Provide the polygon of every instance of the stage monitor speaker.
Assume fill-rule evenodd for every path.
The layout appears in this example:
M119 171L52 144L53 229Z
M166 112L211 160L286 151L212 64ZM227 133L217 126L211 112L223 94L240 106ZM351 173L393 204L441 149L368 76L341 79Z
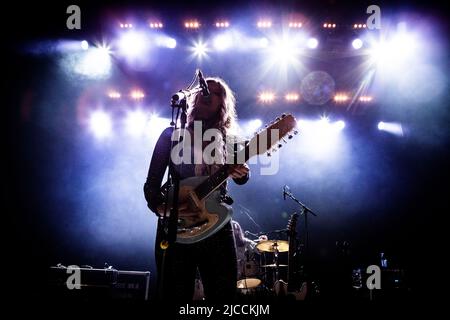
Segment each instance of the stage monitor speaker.
M149 300L150 271L133 271L117 270L111 267L100 269L81 267L80 268L71 266L67 267L58 264L58 266L50 267L48 277L48 289L53 298L62 299L79 299L84 300L105 299L120 299Z

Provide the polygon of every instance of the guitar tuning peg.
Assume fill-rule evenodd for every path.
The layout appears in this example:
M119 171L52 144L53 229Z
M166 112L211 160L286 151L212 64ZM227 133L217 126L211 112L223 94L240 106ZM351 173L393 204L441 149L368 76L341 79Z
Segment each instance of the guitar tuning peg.
M281 116L281 118L287 117L286 116L286 114L284 112Z
M281 148L283 145L282 144L278 144L278 148Z
M293 137L293 135L291 133L288 137L288 139L292 139Z
M298 131L296 130L294 130L294 135L297 135L298 133Z
M280 121L281 120L280 117L278 117L274 120L276 121Z
M269 152L267 152L267 156L270 157L271 157L271 153Z

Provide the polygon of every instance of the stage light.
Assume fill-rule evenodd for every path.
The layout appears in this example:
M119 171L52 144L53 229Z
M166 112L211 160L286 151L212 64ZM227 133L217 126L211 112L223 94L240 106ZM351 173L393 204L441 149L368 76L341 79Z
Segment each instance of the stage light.
M139 100L144 98L145 96L145 94L140 90L132 90L130 94L131 99L135 100Z
M223 51L227 49L232 46L233 41L232 36L229 34L221 34L217 36L216 36L213 41L214 48L219 51Z
M292 39L287 36L282 37L284 38L273 39L272 44L269 48L268 52L270 56L270 63L284 67L295 64L297 61L299 53L296 42Z
M195 42L194 42L192 46L188 49L192 52L192 56L200 60L201 60L205 57L207 57L207 55L210 50L207 45L207 44L202 41L203 40L199 40Z
M89 48L89 44L86 40L82 40L80 44L82 49L84 50L88 50Z
M168 40L167 38L166 45L167 47L172 49L176 47L177 43L175 39L171 38L169 38Z
M173 49L177 46L177 41L173 38L166 36L157 36L155 40L156 45L160 47L164 47L168 48Z
M275 97L274 93L267 91L266 91L259 94L259 101L263 103L270 103L274 101Z
M123 28L128 29L133 28L133 25L130 23L121 23L119 24L120 28Z
M285 100L288 102L295 102L299 100L299 95L296 93L289 93L285 95Z
M215 23L215 26L218 28L228 28L230 24L229 23L228 21L219 21Z
M334 101L338 103L340 103L345 102L349 100L349 96L347 94L341 93L339 93L334 96Z
M298 122L299 131L303 134L300 135L302 142L302 148L309 151L307 154L319 159L325 160L339 150L339 142L341 138L343 129L345 128L345 124L342 120L331 123L328 117L323 116L318 120L308 120L300 119Z
M149 44L150 42L145 33L134 31L128 31L120 36L118 47L119 47L119 52L129 58L139 58L145 55L147 50L149 49Z
M167 127L170 122L170 120L165 118L161 118L157 115L152 113L149 117L149 119L146 123L145 130L145 134L150 138L155 138L159 136L163 130Z
M345 122L341 120L340 120L336 122L335 121L334 126L335 126L337 130L343 130L345 127Z
M272 26L272 22L268 20L260 20L259 22L258 20L257 27L260 28L270 28Z
M112 99L119 99L121 98L121 94L119 92L115 91L109 91L108 93L108 97Z
M112 121L110 117L106 112L102 111L94 111L90 116L89 122L90 130L94 135L97 138L102 139L111 136L112 132Z
M324 23L323 26L323 28L331 29L332 28L336 28L336 24L332 23L334 24L330 23Z
M364 102L371 102L373 99L373 97L369 96L360 96L359 99L359 101Z
M372 48L370 52L372 62L377 64L378 67L385 68L385 71L391 72L399 69L403 67L410 67L410 64L415 57L417 46L417 41L413 35L405 32L397 32L392 38L386 39L382 39L378 42L372 43Z
M377 126L378 128L378 130L387 132L397 136L403 136L404 134L403 128L401 124L400 123L392 122L386 122L380 121Z
M300 28L302 27L302 23L300 22L289 22L289 28Z
M191 29L198 29L200 28L200 24L199 22L195 20L190 20L192 21L186 21L184 25L186 27L184 28Z
M103 78L109 76L111 67L111 62L110 51L108 47L104 46L98 46L100 47L91 48L87 50L81 58L76 64L74 70L77 73L92 78Z
M361 39L357 38L358 39L354 39L352 42L352 45L354 49L358 50L359 49L363 46L363 43Z
M126 116L125 121L126 131L129 135L137 137L137 136L141 136L145 131L147 123L147 115L141 110L136 110L134 111L129 111Z
M150 22L149 25L150 28L153 29L159 29L163 28L163 24L160 22Z
M317 48L318 44L318 40L315 38L309 38L307 42L307 47L311 49L313 49Z

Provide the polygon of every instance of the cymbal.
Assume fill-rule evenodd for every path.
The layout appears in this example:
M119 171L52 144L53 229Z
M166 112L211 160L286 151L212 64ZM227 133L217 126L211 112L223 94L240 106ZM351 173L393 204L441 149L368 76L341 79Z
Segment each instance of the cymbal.
M289 242L284 240L265 240L267 241L262 241L257 244L256 247L259 251L270 252L275 252L275 248L280 252L285 252L289 250Z
M240 289L256 288L257 287L261 284L261 280L256 278L248 278L244 279L237 281L237 288Z
M265 267L270 268L277 267L277 265L275 264L269 264L267 265L262 265L262 267L267 268ZM279 264L278 267L286 267L289 265L283 264Z

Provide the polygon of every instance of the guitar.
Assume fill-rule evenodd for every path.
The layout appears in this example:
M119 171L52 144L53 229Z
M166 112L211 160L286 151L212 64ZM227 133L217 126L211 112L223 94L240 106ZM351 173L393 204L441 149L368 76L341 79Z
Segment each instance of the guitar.
M179 196L179 203L188 203L190 208L195 208L196 214L187 216L179 216L177 228L177 243L190 244L200 241L212 235L218 231L227 223L231 220L232 214L232 207L222 202L221 201L221 195L218 187L225 182L228 177L228 166L226 163L216 172L210 176L199 176L187 178L180 181ZM251 157L267 152L269 156L272 151L277 149L274 146L282 139L286 136L290 139L298 132L294 130L297 124L295 118L289 114L283 114L267 125L266 128L255 134L242 150L234 154L237 160L247 162ZM160 191L164 197L168 194L169 204L173 203L173 189L168 189L165 184ZM278 149L283 145L278 144Z
M277 296L284 296L293 297L297 300L304 300L306 296L307 292L307 286L306 282L303 282L300 289L296 288L296 279L294 275L296 268L295 259L294 255L296 254L297 242L297 236L296 227L298 218L298 214L294 213L289 220L287 228L288 232L289 241L288 266L287 283L282 280L279 280L274 283L274 291Z

